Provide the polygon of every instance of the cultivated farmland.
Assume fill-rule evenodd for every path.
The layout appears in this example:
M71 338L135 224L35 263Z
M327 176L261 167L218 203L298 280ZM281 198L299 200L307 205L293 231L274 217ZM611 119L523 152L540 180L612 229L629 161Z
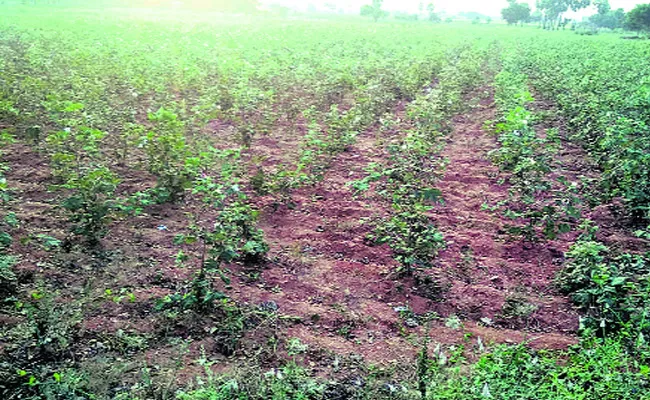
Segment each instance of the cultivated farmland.
M51 10L0 6L0 392L3 399L650 399L650 269L648 255L650 204L650 41L621 39L616 33L582 37L571 32L493 25L361 22L357 20L299 20L177 12Z

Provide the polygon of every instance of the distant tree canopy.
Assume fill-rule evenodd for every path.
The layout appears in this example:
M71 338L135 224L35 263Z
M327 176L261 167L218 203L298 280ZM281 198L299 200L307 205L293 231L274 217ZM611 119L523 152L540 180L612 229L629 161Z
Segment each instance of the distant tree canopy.
M376 22L380 19L388 15L387 12L381 9L384 0L373 0L371 4L362 6L361 8L360 15L370 17Z
M517 3L516 0L509 0L509 6L503 9L502 9L501 13L504 20L509 24L513 24L526 22L530 19L531 11L530 6L526 3Z
M532 12L529 21L530 19L530 22L538 23L542 21L543 16L541 12L538 10L536 10Z
M416 14L409 13L403 12L394 12L393 15L396 20L411 21L417 21L419 16Z
M538 0L536 6L537 9L541 11L542 15L542 24L545 29L556 29L564 25L562 15L569 10L577 11L587 7L591 4L591 0Z
M596 6L598 14L604 15L604 14L608 13L611 9L611 7L608 0L594 0L594 6Z
M598 28L607 28L612 29L621 28L625 21L625 13L623 9L612 10L608 0L593 0L598 13L589 17L589 22Z
M487 17L487 15L482 14L478 12L470 11L466 12L459 12L458 15L469 20L473 20L477 18L482 19L488 18Z
M650 4L642 4L638 5L628 13L624 24L626 28L633 31L637 31L650 32Z
M428 18L430 22L440 22L441 20L440 16L435 12L435 7L433 3L429 3L426 7L427 12L428 14Z

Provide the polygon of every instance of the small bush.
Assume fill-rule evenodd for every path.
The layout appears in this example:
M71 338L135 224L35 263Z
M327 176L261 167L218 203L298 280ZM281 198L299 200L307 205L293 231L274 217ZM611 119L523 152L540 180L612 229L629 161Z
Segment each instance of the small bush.
M115 192L120 181L117 176L107 168L101 167L83 173L70 179L63 187L71 191L71 195L63 201L63 207L68 211L70 220L73 224L73 233L84 237L89 245L93 246L98 244L100 239L107 233L107 225L111 218L112 213L117 210L119 202L115 198Z

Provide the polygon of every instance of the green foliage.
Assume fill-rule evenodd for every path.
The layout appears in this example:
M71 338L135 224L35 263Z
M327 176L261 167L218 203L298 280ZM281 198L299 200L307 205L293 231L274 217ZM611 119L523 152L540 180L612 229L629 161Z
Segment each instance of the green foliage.
M283 368L255 376L251 376L252 380L238 382L234 379L223 378L216 376L207 369L207 382L201 381L201 387L195 390L179 393L178 398L182 400L222 400L285 399L314 399L321 398L324 391L324 385L309 377L304 369L294 365L288 365Z
M0 119L10 121L17 118L19 114L19 110L15 108L12 102L6 99L0 98Z
M107 168L102 167L91 170L85 171L69 180L63 187L71 192L61 205L69 212L69 218L73 225L72 230L74 234L83 236L88 244L93 246L98 244L100 240L107 232L107 226L113 214L118 208L118 202L115 198L115 192L120 181L118 177Z
M257 213L253 212L248 205L240 203L233 203L223 208L212 226L206 228L199 225L192 225L192 235L180 235L174 240L179 244L183 243L189 245L198 243L202 251L199 271L192 282L190 292L167 297L162 304L167 305L176 304L182 309L193 309L202 313L210 311L213 304L216 300L222 300L228 297L223 292L214 290L211 277L217 275L228 288L231 283L222 265L238 260L250 262L258 260L268 251L268 246L264 241L262 231L254 226Z
M441 17L435 11L435 7L433 3L429 3L426 7L427 12L428 16L428 20L431 22L439 22L441 21Z
M191 193L204 204L200 216L216 211L216 216L210 224L193 216L189 234L177 235L174 243L178 245L194 245L199 247L199 270L192 282L188 291L168 296L159 302L158 308L176 307L185 310L191 309L201 313L210 312L215 301L228 299L223 291L213 290L212 276L218 276L228 288L230 284L224 265L236 261L251 263L260 261L270 249L264 239L263 232L255 226L259 213L246 203L247 198L236 183L236 174L232 164L238 160L238 153L225 152L222 156L221 173L221 183L210 177L197 178Z
M543 16L543 25L545 29L557 29L561 26L566 25L566 20L562 21L562 15L569 10L576 11L588 7L591 1L592 0L541 0L536 4L536 8L542 12Z
M86 393L82 390L84 377L73 370L66 371L58 368L69 358L78 334L81 320L81 311L78 303L66 302L47 286L39 285L38 289L32 292L27 300L16 302L15 307L22 317L20 324L3 327L3 336L11 339L10 343L4 350L0 358L0 393L28 399L55 398L78 398Z
M180 392L180 398L188 400L201 399L237 400L246 399L335 399L339 398L382 399L480 400L488 398L544 400L589 399L614 399L625 397L637 400L645 400L650 389L648 381L649 367L627 352L624 343L618 339L594 339L587 340L565 352L557 353L531 350L525 345L499 345L488 351L482 350L477 361L469 363L462 355L463 347L444 349L438 344L431 355L427 347L422 347L413 363L414 372L423 379L400 384L373 379L372 375L367 376L364 385L348 387L326 383L311 377L303 370L291 365L265 374L248 372L246 380L235 376L218 376L206 369L206 377L200 379L197 389Z
M327 114L325 122L327 125L328 133L325 145L325 151L334 155L343 152L349 145L353 143L357 134L357 129L362 128L362 117L364 113L356 108L354 108L346 112L341 113L337 105L332 105L329 113Z
M650 31L650 4L639 4L626 15L625 26L627 29L635 31Z
M603 13L600 12L590 17L589 21L598 27L603 28L614 29L618 29L623 27L626 19L626 15L623 9L621 8L614 10L608 10Z
M157 177L157 196L160 201L176 201L183 197L186 189L190 187L195 174L188 164L190 152L186 143L184 123L179 119L178 115L161 107L157 112L149 114L148 118L154 125L154 131L148 133L146 137L146 152L148 156L148 170Z
M566 254L568 264L558 273L557 282L560 289L571 296L573 302L586 314L581 323L582 327L606 333L623 329L636 336L641 333L647 336L650 332L650 323L648 312L650 305L650 265L646 256L637 254L612 254L609 248L591 237L583 235Z
M648 64L644 47L633 44L624 53L620 53L620 41L597 40L586 43L579 38L563 43L547 42L543 44L531 41L511 53L509 59L513 68L530 77L531 83L544 98L554 99L566 125L570 140L584 147L595 164L599 166L602 172L595 185L602 201L621 198L632 218L638 221L648 218L650 206L649 183L650 159L648 155L648 141L644 139L650 131L650 123L646 112L649 96L647 73ZM582 62L586 56L590 59L589 65Z
M483 88L496 65L504 64L497 80L499 149L491 155L510 178L512 191L503 211L517 221L512 231L530 238L555 236L577 219L576 185L554 176L559 131L535 132L536 115L530 112L530 80L537 96L557 102L571 140L584 145L604 171L600 186L605 198L622 197L636 218L648 216L648 61L646 44L605 36L596 38L541 34L522 29L515 36L508 27L386 23L377 29L347 21L235 21L212 14L171 15L160 9L152 22L111 9L110 14L48 7L48 12L3 8L0 18L0 122L3 142L11 133L48 156L68 198L64 204L76 232L98 243L118 210L140 215L141 220L155 218L154 202L188 200L165 209L190 211L189 225L177 238L177 276L188 276L187 282L161 281L161 285L177 291L159 302L174 324L185 338L200 338L230 356L257 315L228 299L232 265L262 262L269 248L256 224L258 215L247 195L249 181L259 194L280 194L289 206L291 190L323 180L329 167L359 139L376 133L378 155L363 178L350 183L356 195L373 196L386 203L387 215L377 220L373 240L389 245L404 270L427 268L444 244L430 209L446 195L435 188L447 165L440 155L455 115L465 110L470 89ZM353 382L320 379L295 366L226 377L211 375L176 393L183 399L420 399L486 399L644 398L648 392L647 317L647 256L610 250L591 236L582 238L567 255L569 262L557 280L586 314L583 345L566 353L536 352L521 346L501 346L471 362L463 359L464 348L456 346L447 357L439 346L431 356L425 340L417 360L399 365L400 376L356 362ZM7 295L2 312L13 309L1 334L0 398L126 398L135 378L132 353L141 350L144 342L118 333L110 344L121 356L101 363L103 369L120 372L115 384L99 394L87 389L95 374L82 368L101 346L90 329L79 338L80 314L75 286L59 297L39 289L28 300L20 297L31 290L12 269L17 259L4 253L8 248L25 248L34 232L11 240L18 220L7 211L3 217L0 292ZM117 172L142 166L157 178L157 188L129 194L129 201L116 200ZM53 237L36 234L36 244L51 252L42 259L26 261L39 267L34 274L57 278L66 271L43 268L62 255L53 252L62 245ZM174 383L157 392L152 381L164 375L165 366L151 366L134 387L151 389L132 398L172 398ZM561 26L563 11L582 7L586 2L546 0L539 2L547 27ZM109 296L110 311L148 314L145 304L130 291ZM251 360L278 365L276 332L266 324L258 331L273 331L267 347L243 352ZM511 295L502 309L502 318L524 318L532 306ZM284 160L275 166L258 154L260 137L277 144ZM124 190L137 186L141 171L126 171ZM0 177L0 191L5 206L14 207L5 178ZM308 343L289 342L286 351L302 355ZM381 2L372 3L370 17L382 18ZM464 329L460 318L448 317L449 328ZM231 2L228 10L250 8L251 2ZM430 284L425 274L414 274L415 285ZM74 282L91 282L94 277L83 273ZM152 346L169 346L168 340L152 340ZM589 335L620 333L600 340ZM173 376L187 358L179 357ZM144 111L165 105L146 117ZM318 348L309 343L309 357ZM141 358L161 353L156 348ZM350 324L339 332L347 336Z
M525 345L509 346L499 346L482 356L471 368L468 374L460 373L460 366L450 365L440 370L430 384L428 399L460 400L493 398L504 399L556 400L573 399L614 399L622 397L628 397L641 400L647 398L648 386L648 370L633 356L626 353L624 344L618 339L594 340L585 341L564 354L556 355L550 352L529 350Z
M370 169L370 175L360 181L352 182L350 185L359 191L368 190L370 182L377 181L377 192L391 202L394 214L377 222L374 233L369 235L369 239L378 244L389 244L394 253L395 258L401 265L404 273L411 274L419 268L428 268L439 249L444 248L444 239L426 213L432 208L427 204L442 201L440 191L426 186L434 183L439 176L434 172L442 170L442 164L435 152L436 147L432 146L438 136L412 130L403 142L389 149L391 153L390 167L384 166L381 174Z
M69 179L80 172L88 161L99 154L99 144L106 134L98 130L86 127L81 127L74 130L68 128L48 135L46 141L53 153L51 159L55 176L59 177L63 180Z
M213 9L222 12L248 13L255 12L259 5L259 0L243 0L239 1L225 0L203 0L199 1L193 0L187 3L191 7Z
M439 251L445 247L443 236L425 213L429 208L418 205L411 207L405 207L390 218L380 223L375 229L374 233L368 237L377 244L388 244L393 251L395 259L401 264L407 274L411 274L418 269L431 267L431 263Z
M517 3L516 0L509 0L509 6L501 10L502 17L508 24L512 24L528 22L531 13L530 6L526 3Z
M15 256L0 255L0 308L5 306L5 302L9 300L8 298L15 292L17 283L17 278L12 268L17 264L18 260Z
M463 90L476 84L481 81L473 78L482 65L476 55L468 48L457 48L451 53L454 61L444 66L441 73L441 83L435 88L417 96L407 109L407 118L414 128L409 130L397 141L388 144L386 149L391 157L383 164L371 164L367 169L368 175L362 179L348 183L358 194L369 190L373 182L375 191L390 203L393 211L391 215L375 221L375 231L367 237L373 242L379 244L388 244L393 251L394 257L400 264L399 271L410 275L420 269L429 267L440 249L445 247L443 236L438 230L428 214L432 204L443 202L442 193L434 186L443 174L446 163L438 153L443 147L441 140L445 132L449 131L448 118L461 109L462 94Z
M107 134L90 126L92 122L84 111L85 105L68 101L61 101L51 96L46 105L54 115L50 118L64 128L49 133L45 139L50 157L54 176L65 182L82 173L89 163L94 163L101 154L100 146ZM40 136L39 132L36 138L31 138L37 142Z
M547 130L545 137L539 137L534 125L534 115L526 107L533 99L527 88L526 75L510 72L505 69L496 76L496 102L503 115L494 125L498 137L499 147L489 153L491 160L503 170L509 172L508 181L510 185L509 199L495 208L504 207L503 214L514 221L524 221L524 225L520 223L509 227L509 232L531 241L537 240L539 236L548 239L554 239L559 234L569 232L572 223L579 217L577 187L561 176L552 179L550 176L553 170L554 156L560 147L559 131L552 129Z
M0 203L5 204L11 200L12 191L8 185L7 180L4 174L8 171L9 167L0 161Z
M369 5L363 5L361 8L360 15L370 17L376 22L380 19L388 15L388 13L381 9L383 0L372 0L372 3Z

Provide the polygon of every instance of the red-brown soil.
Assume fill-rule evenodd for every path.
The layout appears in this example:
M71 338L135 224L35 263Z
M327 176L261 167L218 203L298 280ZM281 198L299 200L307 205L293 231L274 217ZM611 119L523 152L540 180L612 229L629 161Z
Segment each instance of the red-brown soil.
M310 361L331 353L358 354L370 363L411 363L424 328L404 319L398 311L406 307L416 315L436 313L429 331L433 343L452 344L501 343L527 342L535 348L564 348L576 342L578 315L568 300L553 289L553 278L575 233L547 243L528 244L503 232L509 221L497 211L484 210L482 204L494 205L508 196L508 186L499 184L500 172L486 157L497 145L495 137L483 128L484 122L495 118L495 108L489 90L480 89L467 98L480 98L480 103L453 119L454 128L441 155L450 161L443 179L438 184L446 202L433 208L430 216L444 234L447 246L426 273L432 277L434 295L410 278L396 276L397 265L388 246L372 246L365 238L372 229L368 219L385 215L391 210L385 200L371 194L355 197L347 183L365 176L364 168L370 163L386 160L385 144L400 137L400 129L385 134L374 128L361 133L350 147L333 160L321 183L292 191L290 207L273 196L252 196L254 205L261 210L259 225L271 247L266 263L255 268L232 264L233 289L228 292L236 301L253 305L271 301L277 304L280 315L298 317L272 326L257 327L247 334L247 341L261 343L277 330L282 339L297 338L310 346ZM83 323L83 336L90 341L121 330L147 336L151 347L143 356L149 360L178 358L175 348L158 336L163 328L152 308L154 300L172 292L193 276L195 264L179 267L174 260L179 248L173 244L174 235L187 231L188 219L184 213L200 211L194 203L149 207L143 215L115 222L103 243L109 255L105 260L90 256L53 256L32 241L14 242L14 251L23 255L18 269L22 274L41 273L57 282L68 297L85 287L90 287L90 308ZM15 237L44 233L63 240L67 227L63 211L55 206L58 193L45 190L52 182L45 158L26 145L15 144L4 157L12 169L7 173L8 185L19 192L13 206L22 224ZM252 165L259 161L264 167L294 161L305 129L303 121L294 127L284 122L277 130L253 141L244 158ZM124 180L120 190L129 193L149 187L155 182L148 174L122 166L119 171ZM601 208L588 214L625 245L635 242L623 234L609 209ZM189 363L214 344L208 334L191 344L184 356ZM237 136L231 125L215 122L207 127L224 144ZM558 169L575 164L584 153L572 146L562 152ZM113 301L105 293L106 288L117 294L122 287L135 295L135 303ZM531 313L513 318L503 309L508 301L530 308ZM206 326L195 326L180 334L189 337ZM404 103L395 108L396 117L404 117ZM577 179L581 172L566 169L570 179ZM240 357L248 357L246 343ZM462 324L451 324L457 316ZM199 215L207 221L210 215Z
M578 316L568 300L553 290L553 279L562 262L562 255L567 246L563 241L529 244L523 243L521 239L510 237L503 228L513 222L496 211L482 208L484 204L492 206L508 198L508 186L499 183L500 169L491 163L486 155L497 146L496 137L483 129L484 122L495 119L495 111L490 99L486 97L472 114L458 117L454 120L455 131L442 154L450 160L444 179L438 184L446 203L435 210L434 217L445 236L449 247L440 254L438 274L452 286L440 308L443 313L455 313L474 320L489 318L496 324L533 332L552 334L559 346L573 341L573 334L578 326ZM503 309L506 299L512 299L529 304L536 309L530 315L518 318L508 318ZM537 340L549 345L546 335L536 335L533 346Z
M261 283L237 288L237 298L249 302L275 301L284 313L301 316L304 322L289 329L286 335L298 337L304 342L335 351L360 353L369 361L378 362L412 356L413 347L405 338L411 333L422 334L422 328L407 328L395 308L407 305L416 315L435 311L442 317L431 329L432 340L446 344L460 343L468 332L486 342L520 342L526 340L536 347L563 348L574 342L578 316L567 300L552 290L552 279L561 263L561 251L542 245L528 249L517 240L512 240L501 232L507 221L495 213L481 210L482 202L495 203L507 196L507 188L498 184L497 169L487 159L487 152L496 147L495 137L482 129L484 121L494 118L494 109L490 98L485 98L479 106L454 120L455 129L443 154L450 161L445 177L439 184L447 203L434 209L432 216L444 233L449 246L441 254L430 274L449 290L439 299L431 300L421 296L412 280L398 278L392 273L397 266L386 246L372 246L364 239L373 227L363 221L386 212L388 205L370 196L355 198L346 183L364 176L363 169L368 163L381 160L386 156L373 129L361 134L354 145L334 160L322 183L295 191L292 197L296 207L275 210L266 203L259 203L264 211L260 225L272 246L271 258L280 261L269 263L261 276ZM498 317L507 297L523 298L537 309L529 316L515 321ZM464 329L456 330L445 326L444 318L457 314L463 321Z

